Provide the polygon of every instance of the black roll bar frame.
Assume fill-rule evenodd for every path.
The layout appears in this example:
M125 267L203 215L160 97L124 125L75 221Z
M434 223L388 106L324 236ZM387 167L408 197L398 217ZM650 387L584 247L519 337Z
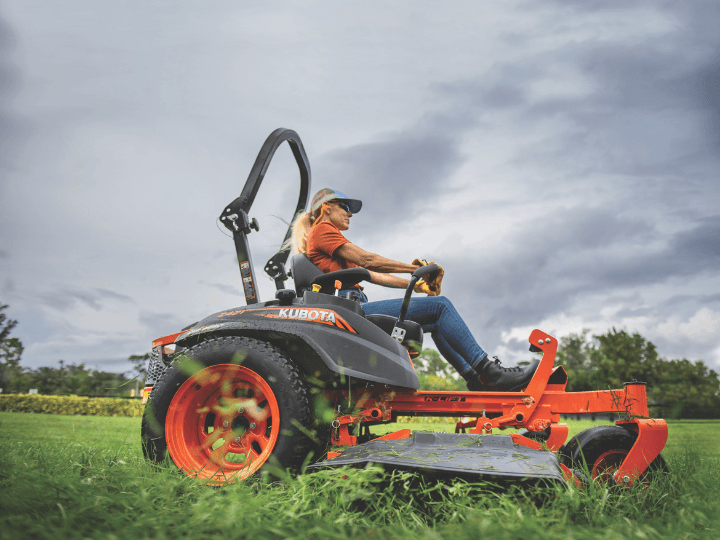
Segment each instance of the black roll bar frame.
M285 288L284 281L288 277L285 267L290 251L281 247L292 237L292 221L298 213L306 208L310 192L311 175L309 162L299 135L291 129L278 128L270 134L260 150L240 195L223 209L219 219L233 235L245 298L248 305L258 303L259 299L254 268L247 236L254 229L259 232L259 225L256 219L249 220L248 214L274 155L280 145L287 141L292 151L300 172L300 191L296 208L291 218L289 227L278 252L269 260L264 269L275 282L277 290Z

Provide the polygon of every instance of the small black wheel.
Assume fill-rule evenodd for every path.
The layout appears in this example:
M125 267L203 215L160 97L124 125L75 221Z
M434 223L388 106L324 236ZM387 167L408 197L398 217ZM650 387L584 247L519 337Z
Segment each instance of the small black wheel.
M611 481L615 473L622 463L637 439L637 434L620 426L597 426L583 431L574 437L558 451L558 456L561 462L569 468L584 470L585 465L593 480L604 482ZM658 455L640 477L640 481L648 481L652 474L668 472L668 467L662 455Z
M298 471L312 446L308 434L312 428L313 418L306 385L298 370L280 350L267 343L247 337L225 336L210 339L183 351L165 371L153 388L144 415L141 430L145 457L154 462L161 462L169 457L176 466L189 476L200 478L210 484L218 485L244 479L269 466Z

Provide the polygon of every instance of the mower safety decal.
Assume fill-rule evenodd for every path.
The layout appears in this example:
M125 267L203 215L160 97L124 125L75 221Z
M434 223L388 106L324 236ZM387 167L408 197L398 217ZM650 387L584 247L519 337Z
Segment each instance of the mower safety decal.
M255 298L255 290L253 282L252 274L250 270L250 263L247 261L243 261L245 262L240 263L241 275L244 287L244 291L246 298L248 301Z
M256 316L282 320L293 320L324 324L336 327L357 334L354 328L341 316L334 311L329 309L313 308L309 309L303 308L279 308L273 307L269 308L247 309L221 313L218 317L237 315L243 313L247 313Z

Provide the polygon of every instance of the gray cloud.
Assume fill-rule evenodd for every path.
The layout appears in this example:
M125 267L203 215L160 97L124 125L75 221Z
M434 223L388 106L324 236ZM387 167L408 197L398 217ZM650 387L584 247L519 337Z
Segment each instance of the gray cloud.
M425 116L413 127L393 133L381 135L374 141L330 152L319 158L322 180L353 197L371 199L372 203L363 207L363 221L366 226L364 234L385 230L391 216L396 226L412 213L432 206L434 197L450 193L453 189L449 181L465 160L460 148L463 133L475 124L460 111L456 111L452 114L440 113ZM316 180L315 189L322 187Z
M720 221L717 217L700 221L694 228L666 238L644 222L619 218L609 209L575 209L566 211L545 223L535 223L510 235L503 252L487 253L480 272L467 266L461 258L448 259L447 266L461 272L458 278L461 283L473 283L475 290L482 291L483 318L493 317L497 328L528 325L553 315L561 315L579 299L597 293L608 295L628 288L666 283L671 279L711 275L719 270L718 239L720 235ZM464 313L472 313L472 302L460 300ZM714 297L702 296L694 300L708 300ZM479 325L487 325L486 321L478 321Z
M600 11L611 11L626 9L624 10L631 9L637 6L639 2L634 2L627 0L589 0L582 2L575 2L572 0L554 0L554 3L560 5L568 10L587 11L595 12Z
M145 331L147 347L148 349L152 340L162 336L177 332L182 328L196 321L192 320L182 320L176 314L170 313L149 312L145 311L140 313L138 318ZM199 314L198 319L205 315Z
M17 86L18 73L17 69L9 58L16 42L14 33L10 27L2 17L0 17L0 96L3 102Z
M216 289L232 297L240 298L243 294L239 287L221 283L213 283L201 281L199 283Z
M528 146L518 137L509 163L533 169L534 177L542 177L543 187L557 185L557 195L577 194L571 206L554 210L548 218L506 235L505 250L482 258L469 252L445 261L447 266L461 269L460 282L477 284L483 295L464 295L457 299L474 323L496 332L562 313L578 301L598 292L610 296L616 291L711 275L720 268L717 239L720 232L712 201L719 198L717 144L707 138L707 124L717 119L717 67L707 55L697 53L698 42L704 42L708 51L719 49L720 37L709 29L707 13L681 6L678 16L686 22L669 33L676 46L668 47L668 33L646 38L641 47L626 41L586 39L508 63L498 62L480 77L431 85L443 122L420 121L425 136L419 141L411 128L323 156L323 166L335 165L338 179L372 194L372 205L366 205L369 222L359 241L371 244L377 236L387 234L388 223L401 230L403 217L447 190L448 181L467 159L460 149L464 135L473 129L494 130L498 112L507 124L507 136L531 131L552 122L564 130L545 129L546 136ZM588 89L575 93L554 93L539 99L528 90L549 80L560 70L581 75ZM625 2L568 4L568 9L600 10L643 7ZM684 226L684 231L669 234L658 228L660 214L673 219L675 230ZM645 308L657 317L672 314L664 305ZM702 296L687 298L688 314L703 302ZM587 201L580 198L604 190L611 194ZM538 190L528 179L526 192L532 197ZM663 6L672 18L676 7L673 3ZM608 185L591 185L600 174Z
M506 3L490 6L501 26L456 17L469 6L443 8L445 19L428 16L422 5L415 20L374 34L368 47L366 29L319 4L322 18L301 8L268 5L259 10L229 5L196 11L180 3L171 15L143 4L143 24L138 23L135 7L70 6L37 13L18 0L7 9L9 25L0 21L0 82L6 84L0 140L13 197L3 196L0 228L8 275L1 276L12 307L24 309L19 329L27 328L28 354L113 358L147 350L149 340L175 331L212 311L243 300L231 241L218 236L211 222L238 192L264 137L280 124L295 128L303 136L313 167L313 188L335 187L367 201L351 237L362 246L437 246L445 235L472 243L474 231L458 230L454 217L477 216L477 232L498 226L482 213L505 214L503 229L493 230L493 248L457 246L457 255L445 261L448 293L475 328L482 328L482 343L500 343L500 333L553 314L588 315L615 301L618 317L688 317L718 301L689 287L673 292L674 285L707 278L717 273L718 82L718 2L631 2L606 0L550 4ZM279 150L251 213L261 221L262 232L251 237L257 272L274 252L286 229L272 214L287 219L296 197L295 165L286 146ZM49 283L37 256L52 264L54 292L43 295L49 310L35 305L37 283ZM79 344L89 329L72 327L61 312L74 307L81 315L73 324L92 317L93 345ZM21 212L29 206L51 215L52 231ZM548 212L531 223L524 214L536 198ZM406 225L423 214L439 218L418 231ZM96 313L115 301L124 309ZM23 46L22 56L12 51L14 41ZM392 21L407 17L387 12Z
M471 118L478 122L478 115L485 111L489 112L498 109L514 109L526 107L529 99L527 89L528 83L541 77L545 70L534 62L528 60L516 62L494 64L481 78L465 79L435 83L430 86L438 102L450 108L462 109L462 116L466 121Z
M678 73L677 69L668 66L686 65L688 59L676 51L671 55L662 53L659 46L654 50L633 51L625 47L607 45L576 52L577 66L604 90L601 94L563 104L542 102L531 109L530 114L541 117L550 114L558 114L557 106L565 108L564 116L572 120L574 127L565 137L563 143L552 156L565 162L581 155L592 154L593 159L587 160L583 173L600 171L617 174L644 175L679 175L687 172L687 166L700 159L710 159L707 146L703 152L701 127L691 116L701 111L693 95L693 73Z
M60 311L65 311L73 307L79 302L99 312L102 308L102 303L107 300L111 300L132 303L136 302L128 296L102 288L95 288L93 289L56 291L44 293L40 295L41 299L48 305Z
M673 266L681 268L686 272L690 271L697 272L717 271L720 267L720 214L701 220L697 227L675 235L671 243L669 256L673 262ZM688 266L692 267L691 271Z
M544 139L534 139L531 146L516 139L513 162L533 169L543 176L545 183L557 183L601 173L651 179L654 183L687 182L720 197L717 179L720 124L720 66L716 52L720 47L720 37L713 21L720 19L720 6L716 2L680 3L662 3L660 13L680 22L670 31L644 39L641 46L628 40L598 39L589 38L569 42L555 49L541 50L522 59L496 63L480 77L434 85L440 102L457 112L461 110L481 127L488 114L506 110L512 113L507 118L519 133L527 132L551 122L564 127L563 132L548 131ZM555 81L558 72L577 73L584 78L586 90L574 93L554 92L540 98L528 92L533 86ZM616 10L613 2L560 2L570 10ZM639 9L648 7L642 3L619 2L617 7ZM667 46L670 38L675 46Z
M709 306L720 303L720 294L715 294L711 295L676 295L664 301L652 306L630 307L624 308L618 311L616 315L619 319L626 318L631 318L647 316L653 316L659 313L681 313L687 317L693 314L697 311L698 306Z
M697 74L697 86L701 104L706 108L705 126L708 134L708 147L718 153L720 152L720 60L716 60L706 67L701 69Z
M19 76L18 69L12 61L12 51L15 45L15 34L4 19L0 16L0 159L0 169L5 169L8 165L7 157L12 155L11 150L16 147L14 140L17 120L15 115L11 114L10 99L17 90ZM3 176L0 180L2 184L6 181Z

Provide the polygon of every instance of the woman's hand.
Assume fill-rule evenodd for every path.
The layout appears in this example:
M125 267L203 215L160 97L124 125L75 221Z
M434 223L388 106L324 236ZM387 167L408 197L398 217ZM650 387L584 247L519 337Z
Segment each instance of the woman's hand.
M432 290L426 282L422 280L415 283L414 292L419 293L424 293L430 296L438 296L439 293Z
M428 264L437 264L439 271L436 276L432 279L428 279L427 275L422 281L418 282L418 285L426 280L425 284L426 284L428 289L433 293L426 293L431 296L437 296L441 294L441 286L442 280L444 276L444 269L438 264L432 262L428 263L428 261L424 259L415 259L412 264L415 265L424 266ZM418 291L416 287L415 292L423 292L425 291Z

